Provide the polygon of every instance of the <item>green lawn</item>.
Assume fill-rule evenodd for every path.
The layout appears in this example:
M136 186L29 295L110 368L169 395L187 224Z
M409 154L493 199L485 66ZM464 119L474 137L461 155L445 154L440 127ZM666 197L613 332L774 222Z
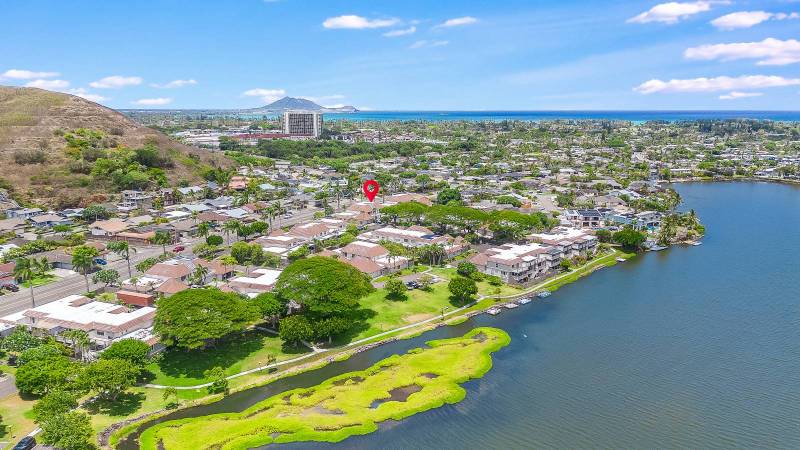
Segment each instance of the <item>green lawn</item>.
M493 286L486 281L480 281L476 283L478 290L478 294L486 296L491 295L504 296L517 294L523 290L521 289L504 283L499 286ZM431 274L450 280L457 275L456 268L432 268Z
M121 395L116 402L99 401L89 404L85 404L84 409L91 414L92 428L98 433L115 423L164 408L167 402L162 398L165 390L141 387L133 387ZM208 395L205 389L197 390L178 390L178 399L179 403L198 399Z
M253 448L268 444L309 441L338 442L350 436L371 433L378 429L377 424L389 420L400 420L420 412L461 401L467 395L461 385L469 380L484 376L492 367L491 354L510 343L510 337L504 331L494 328L476 328L462 337L428 342L428 346L384 359L366 370L339 375L309 389L297 389L279 394L262 401L240 413L222 414L165 422L146 429L140 439L140 448L150 450L218 448L228 450Z
M149 383L176 386L191 386L208 382L204 375L205 371L217 366L222 367L227 376L268 364L268 356L273 355L280 361L295 358L310 350L304 348L296 349L283 347L282 341L275 335L259 330L253 330L238 336L234 336L219 343L213 348L195 351L169 350L159 356L158 360L148 365L147 369L153 374L153 378L148 380Z
M406 291L406 300L395 300L387 298L387 290L379 289L361 300L362 311L366 313L365 326L351 334L348 340L356 340L433 317L441 314L443 308L454 309L449 299L450 295L446 281L432 285L430 292L417 289Z
M33 288L43 285L59 280L60 278L54 275L45 275L47 276L33 278L32 280L24 282L20 286L24 288L30 288L30 284L33 283Z
M2 422L0 425L0 440L18 440L31 431L36 428L31 416L31 409L34 403L34 399L24 400L18 395L14 394L6 397L0 400L0 417L2 417Z
M396 275L400 276L404 276L412 274L417 273L423 272L429 269L429 266L423 265L416 265L402 270ZM373 281L378 282L384 282L386 281L391 277L385 276L380 276Z

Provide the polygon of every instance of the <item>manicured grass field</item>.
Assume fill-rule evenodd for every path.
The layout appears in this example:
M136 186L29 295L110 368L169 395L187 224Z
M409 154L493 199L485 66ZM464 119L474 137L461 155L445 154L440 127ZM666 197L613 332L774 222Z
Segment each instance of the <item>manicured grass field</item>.
M35 428L31 413L31 409L35 403L34 399L22 399L17 393L6 397L0 400L0 417L2 417L2 425L0 425L0 440L7 441L12 441L17 440Z
M471 379L482 377L492 366L491 354L509 343L511 338L503 331L493 328L476 328L463 337L429 342L427 348L419 348L402 355L394 355L363 371L340 375L311 388L289 391L264 400L241 413L221 414L162 423L146 430L140 438L140 447L147 450L166 449L212 449L228 450L252 448L267 444L306 441L338 442L350 436L370 433L377 430L377 423L389 420L399 420L420 412L461 401L467 393L460 385Z
M37 277L25 282L20 285L21 288L26 288L26 289L30 288L30 284L33 283L33 288L40 286L59 280L60 278L54 275L47 275L43 277Z
M84 409L91 414L91 421L94 431L98 433L117 422L149 412L156 411L164 408L167 403L163 397L164 390L141 387L134 387L120 395L119 399L115 402L98 401L84 405ZM198 399L208 395L205 389L198 390L178 390L178 402Z
M433 317L441 314L443 308L454 309L450 302L450 294L445 281L432 285L429 291L417 289L407 291L405 300L393 300L387 298L387 292L384 288L377 290L360 301L366 317L365 326L348 336L349 340L356 340Z
M479 295L487 296L491 295L502 296L513 295L522 291L522 289L508 285L504 283L499 286L493 286L484 280L476 283ZM449 280L457 276L456 268L434 268L431 272L432 274Z
M259 330L253 330L240 335L227 339L208 349L195 351L169 350L162 354L157 360L145 367L153 374L153 378L147 381L152 384L175 386L192 386L210 381L203 375L205 371L217 366L222 367L227 375L231 375L268 364L270 355L274 355L278 361L294 358L311 350L304 348L285 348L282 341L275 335Z

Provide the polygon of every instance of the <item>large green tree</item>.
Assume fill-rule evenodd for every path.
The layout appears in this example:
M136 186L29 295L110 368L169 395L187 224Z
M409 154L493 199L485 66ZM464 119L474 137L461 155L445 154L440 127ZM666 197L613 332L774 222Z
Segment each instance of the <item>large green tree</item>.
M116 359L125 360L140 368L145 366L149 360L148 356L151 348L144 342L136 339L122 339L113 343L100 354L100 359Z
M165 345L177 347L191 350L214 344L215 341L232 333L241 332L258 318L258 309L250 302L234 294L222 292L216 289L190 289L160 300L154 321L154 329Z
M97 392L99 396L112 401L116 400L119 395L134 384L139 373L140 369L129 361L120 359L100 359L86 366L81 375L80 380L88 390Z
M41 433L38 439L43 443L60 449L71 450L87 450L96 448L92 441L93 432L89 416L83 412L71 411L66 413L53 416L41 423Z
M22 393L38 395L43 395L53 390L67 387L73 383L77 375L78 365L65 356L53 356L46 358L33 360L23 365L18 368L15 375L17 388Z
M358 307L358 303L360 299L374 290L368 277L352 266L333 258L316 256L293 262L282 272L277 281L274 291L284 303L293 301L301 306L303 314L308 315L312 320L336 316L344 316L352 314Z
M613 241L628 249L639 249L646 240L647 238L645 234L630 227L625 227L625 228L613 234Z
M465 304L472 301L473 297L478 291L475 281L470 278L460 277L462 276L456 276L449 281L448 288L451 293L454 300L460 304Z

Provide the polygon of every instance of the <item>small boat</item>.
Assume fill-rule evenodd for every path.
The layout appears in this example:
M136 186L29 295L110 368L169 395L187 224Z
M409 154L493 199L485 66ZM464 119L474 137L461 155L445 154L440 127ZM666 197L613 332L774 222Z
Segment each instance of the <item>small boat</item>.
M530 298L526 297L518 300L517 302L522 305L530 303L533 300Z
M486 312L489 314L494 316L495 315L499 314L501 311L501 309L496 307L491 307L493 308L489 308Z
M542 291L538 293L537 292L536 296L541 299L549 297L552 294L548 291Z
M702 245L702 242L698 241L696 241L691 243L692 246L698 246Z
M663 250L667 248L666 246L654 246L649 248L649 251L659 251Z
M625 258L619 257L617 257L616 260L618 262L624 262L626 261Z
M512 302L508 302L507 304L506 302L503 306L508 309L514 309L519 307L520 306L516 303Z

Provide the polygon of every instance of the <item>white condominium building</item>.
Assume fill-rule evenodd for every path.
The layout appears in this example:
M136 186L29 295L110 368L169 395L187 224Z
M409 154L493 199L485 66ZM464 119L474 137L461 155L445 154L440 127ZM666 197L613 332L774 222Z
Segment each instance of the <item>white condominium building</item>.
M309 111L285 111L283 117L284 129L284 133L293 136L301 136L318 137L321 135L323 127L323 116L321 113Z

